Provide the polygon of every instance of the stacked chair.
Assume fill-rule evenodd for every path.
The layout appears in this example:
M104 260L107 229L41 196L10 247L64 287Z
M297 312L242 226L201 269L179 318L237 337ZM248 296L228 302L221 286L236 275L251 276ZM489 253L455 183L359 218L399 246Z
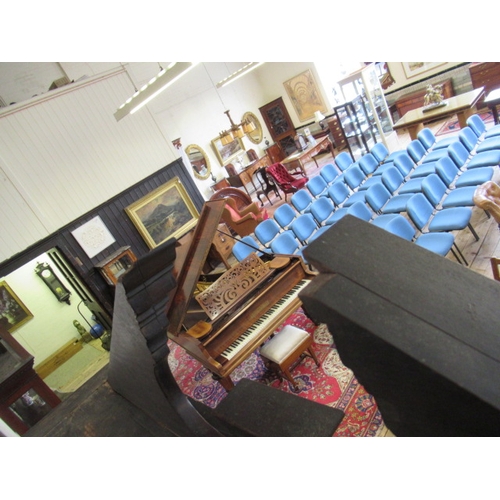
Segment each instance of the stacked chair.
M474 195L478 187L492 180L496 167L500 166L500 126L489 133L478 115L473 115L458 135L438 140L429 128L424 128L406 149L390 153L383 144L378 144L356 162L345 150L336 156L334 162L321 168L319 174L309 180L292 194L290 202L279 207L271 218L257 225L250 245L257 246L259 251L303 256L303 249L346 215L352 215L374 224L443 257L451 252L459 263L468 265L455 240L456 232L468 229L477 242L480 238L471 224L472 208L476 205ZM245 249L235 245L238 260L248 253L249 246Z

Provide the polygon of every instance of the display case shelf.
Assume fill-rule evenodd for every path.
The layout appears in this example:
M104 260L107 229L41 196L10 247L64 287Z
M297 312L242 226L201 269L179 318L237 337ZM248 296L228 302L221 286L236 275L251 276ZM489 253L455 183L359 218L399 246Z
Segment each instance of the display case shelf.
M358 95L353 100L334 107L335 112L347 145L354 160L355 159L367 153L376 142L373 125L369 117L366 105L362 96Z
M358 98L362 100L365 111L365 115L372 133L374 142L383 142L388 148L387 140L388 136L393 132L393 124L392 120L379 79L378 65L373 62L347 76L338 82L343 98L346 103L351 102Z

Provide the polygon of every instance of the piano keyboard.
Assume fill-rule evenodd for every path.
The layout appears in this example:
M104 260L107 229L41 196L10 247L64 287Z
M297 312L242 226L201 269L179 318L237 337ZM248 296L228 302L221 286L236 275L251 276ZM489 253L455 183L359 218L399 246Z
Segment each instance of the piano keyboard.
M292 302L303 288L311 281L309 280L302 280L296 285L271 308L263 315L259 319L225 350L220 355L229 361L231 359L237 354L249 343L264 330L268 327L278 313Z

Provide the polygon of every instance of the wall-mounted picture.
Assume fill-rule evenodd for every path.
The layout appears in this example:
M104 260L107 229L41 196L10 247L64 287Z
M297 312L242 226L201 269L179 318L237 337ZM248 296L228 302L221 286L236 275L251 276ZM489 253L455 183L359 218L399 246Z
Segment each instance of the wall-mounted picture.
M424 73L442 65L447 64L444 62L402 62L406 77L409 78L413 77L422 73Z
M178 238L182 236L196 225L199 214L178 177L175 177L150 193L125 208L126 212L150 249L155 248L170 238Z
M1 281L0 284L0 323L10 332L12 332L34 317L31 313L15 293L5 281Z
M284 86L291 101L296 111L300 121L305 121L314 117L314 112L320 110L323 114L328 111L320 91L310 70L307 70L302 73L284 82Z
M223 145L219 137L217 137L211 141L214 151L221 165L222 166L226 165L239 155L244 153L245 149L242 140L239 138L235 139L230 143L226 145Z
M89 258L92 258L114 243L115 239L103 222L99 215L95 217L78 228L72 231L72 234L78 242Z

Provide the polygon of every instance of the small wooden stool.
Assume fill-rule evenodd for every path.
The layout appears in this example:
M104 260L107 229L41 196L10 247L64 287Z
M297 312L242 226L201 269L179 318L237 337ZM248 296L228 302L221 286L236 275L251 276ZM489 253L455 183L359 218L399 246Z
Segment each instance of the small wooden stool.
M286 325L284 328L265 344L260 348L260 354L263 358L266 365L273 369L279 371L297 388L297 384L292 376L290 372L294 363L298 364L303 356L308 355L313 358L318 367L319 363L311 347L312 341L311 335L307 332L291 325Z

